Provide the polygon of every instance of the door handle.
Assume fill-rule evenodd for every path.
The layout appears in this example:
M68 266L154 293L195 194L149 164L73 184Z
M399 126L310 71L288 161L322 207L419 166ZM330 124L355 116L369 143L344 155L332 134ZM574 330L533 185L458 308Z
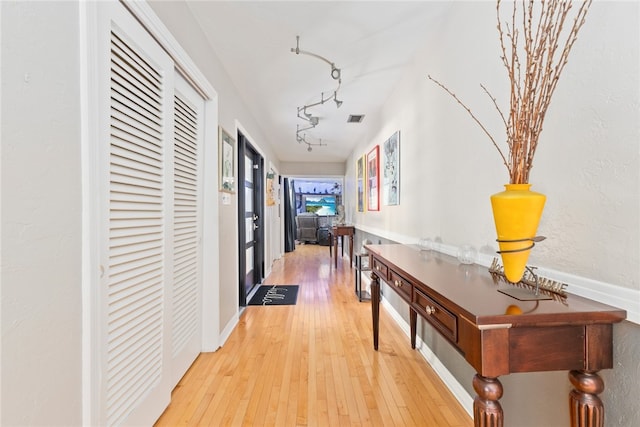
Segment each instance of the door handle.
M256 214L253 214L253 221L257 221L259 218Z
M255 224L253 226L253 230L255 230L259 228L259 226Z

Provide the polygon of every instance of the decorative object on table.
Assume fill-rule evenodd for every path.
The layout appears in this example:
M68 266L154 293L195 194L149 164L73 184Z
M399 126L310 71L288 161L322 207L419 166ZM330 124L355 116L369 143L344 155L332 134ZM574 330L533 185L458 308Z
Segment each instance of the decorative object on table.
M545 200L544 195L530 191L529 178L544 119L552 97L578 33L583 24L592 1L587 0L574 9L572 0L540 2L532 0L511 2L514 10L509 14L511 22L503 23L500 18L501 0L497 0L498 31L501 49L501 58L507 73L511 91L508 117L504 114L487 88L481 85L501 117L506 129L506 140L509 149L507 157L493 137L471 110L450 90L434 78L427 76L455 99L468 113L490 139L498 151L509 174L509 183L504 191L491 197L495 223L506 279L516 284L523 276L530 251L538 239L535 235ZM519 227L525 221L530 221L530 225ZM511 201L521 204L516 207L510 205ZM529 201L525 198L530 196L535 200ZM512 191L518 192L514 197Z
M383 147L383 205L399 205L400 187L400 155L399 151L400 147L400 131L396 131L389 139L384 142Z
M552 299L561 302L566 305L566 300L567 294L566 292L567 284L540 276L533 272L533 268L528 267L520 282L512 283L505 278L504 270L499 263L498 258L494 258L489 268L489 272L497 285L502 280L511 286L499 289L499 291L520 300L529 300ZM533 298L537 295L542 295L542 298Z
M299 286L297 285L261 285L258 289L249 302L248 305L260 305L264 306L273 305L296 305Z
M418 242L418 246L421 251L429 251L433 249L433 243L432 239L422 237L424 238L420 238Z
M372 244L372 241L368 239L363 239L361 245L360 253L365 254L363 253L368 253L367 249L364 246Z
M365 156L363 155L357 160L356 165L356 176L357 198L357 212L365 212L364 205L365 201L364 200L365 173Z
M379 211L379 147L377 144L367 155L367 209L370 211Z
M345 210L344 205L341 204L337 206L337 211L336 216L334 220L333 225L345 225Z
M460 263L465 264L474 264L477 256L477 250L473 246L469 245L463 245L458 249L457 258Z
M235 193L236 189L235 176L236 143L236 142L220 125L219 127L219 190L223 192Z

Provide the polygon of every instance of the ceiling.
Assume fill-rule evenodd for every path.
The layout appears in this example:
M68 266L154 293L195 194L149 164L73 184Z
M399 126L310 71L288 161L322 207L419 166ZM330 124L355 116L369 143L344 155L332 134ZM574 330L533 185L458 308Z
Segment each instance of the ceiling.
M401 76L402 70L411 60L416 50L424 46L427 36L449 7L450 2L416 1L189 1L188 5L264 135L268 137L278 159L285 162L344 162L355 146L379 127L375 117ZM330 101L306 110L320 119L317 126L300 134L313 145L310 152L307 145L296 140L296 128L309 126L309 122L298 118L298 108L321 100L321 96ZM339 109L331 97L338 84L331 76L331 64L311 55L292 52L296 47L296 36L300 36L299 49L325 58L341 70L341 82L337 97L343 104ZM348 115L366 115L361 123L347 123Z

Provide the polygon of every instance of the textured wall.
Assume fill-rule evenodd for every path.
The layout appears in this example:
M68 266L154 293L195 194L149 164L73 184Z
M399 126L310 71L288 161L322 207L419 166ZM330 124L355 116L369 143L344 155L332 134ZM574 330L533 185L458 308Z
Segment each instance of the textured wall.
M82 226L79 118L80 114L78 5L73 2L4 2L0 3L1 12L2 102L1 148L2 244L1 297L2 331L2 403L0 425L82 425L82 315L81 294Z

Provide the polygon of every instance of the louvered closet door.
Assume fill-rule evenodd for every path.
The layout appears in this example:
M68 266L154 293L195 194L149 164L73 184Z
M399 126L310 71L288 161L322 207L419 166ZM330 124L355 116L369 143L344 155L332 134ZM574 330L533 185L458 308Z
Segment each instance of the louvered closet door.
M199 354L201 347L201 247L200 243L201 227L201 171L203 128L203 120L204 102L200 96L181 76L176 75L176 85L174 115L175 130L174 137L174 204L173 285L172 346L172 385L176 384Z
M152 425L168 404L171 390L171 328L173 260L172 246L173 238L173 136L174 74L172 61L118 3L109 3L102 7L115 15L104 25L109 27L109 139L105 162L107 183L107 201L105 244L101 258L106 266L103 278L104 293L102 298L104 351L100 392L102 400L101 425Z

